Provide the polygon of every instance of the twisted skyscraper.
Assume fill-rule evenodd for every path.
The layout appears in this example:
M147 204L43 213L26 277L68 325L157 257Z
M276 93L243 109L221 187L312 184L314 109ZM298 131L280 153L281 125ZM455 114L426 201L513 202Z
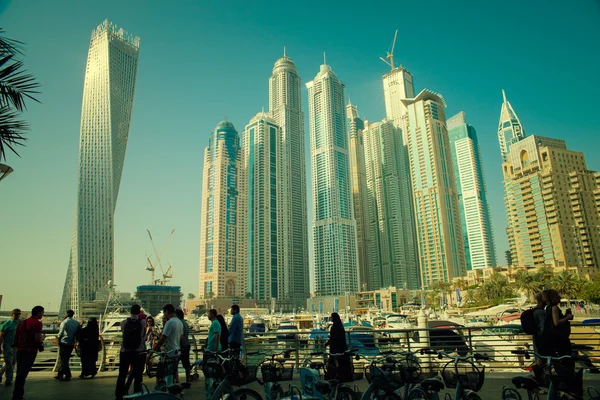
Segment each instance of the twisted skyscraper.
M85 74L80 133L78 186L77 203L69 263L60 310L73 309L78 315L82 303L93 301L97 291L111 285L114 280L114 214L121 180L131 120L137 71L140 40L106 20L92 32Z

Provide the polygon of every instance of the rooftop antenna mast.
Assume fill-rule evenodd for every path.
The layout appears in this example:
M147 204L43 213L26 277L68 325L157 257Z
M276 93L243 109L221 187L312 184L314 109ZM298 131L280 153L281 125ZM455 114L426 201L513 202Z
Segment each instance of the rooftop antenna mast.
M391 50L387 52L386 58L380 57L380 59L394 70L395 66L394 65L394 53L395 45L397 37L398 30L396 30L393 41L391 46Z

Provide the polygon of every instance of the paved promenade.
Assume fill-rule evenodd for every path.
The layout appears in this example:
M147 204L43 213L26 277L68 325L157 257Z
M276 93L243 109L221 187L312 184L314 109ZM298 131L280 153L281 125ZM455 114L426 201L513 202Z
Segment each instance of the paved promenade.
M28 380L25 389L25 396L26 400L49 399L74 400L101 400L114 399L114 391L117 374L113 372L102 373L92 380L86 379L73 378L70 382L61 382L51 379L53 375L47 372L33 372ZM479 393L483 399L500 399L503 385L510 385L510 379L517 374L509 373L493 372L486 375L484 387ZM192 384L192 388L185 391L185 399L204 399L204 384L202 378ZM584 387L593 386L600 389L600 374L585 374L584 379ZM10 399L12 395L12 388L6 388L3 384L0 388L0 399ZM250 386L262 394L262 387L255 383ZM367 382L363 380L357 384L362 389L366 388ZM283 388L288 388L286 383ZM587 393L584 398L587 399Z

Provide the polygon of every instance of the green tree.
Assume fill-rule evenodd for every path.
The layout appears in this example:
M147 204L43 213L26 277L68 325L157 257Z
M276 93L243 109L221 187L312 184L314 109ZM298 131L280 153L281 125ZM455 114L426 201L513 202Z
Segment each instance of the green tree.
M536 273L531 273L523 270L519 270L514 276L516 288L526 293L531 302L534 298L535 294L542 290L543 286L542 277Z
M189 300L193 300L197 297L192 293L188 293L187 299Z
M245 297L245 299L251 299L253 298L253 294L250 292L246 292Z
M212 291L208 293L206 298L211 299L215 297L214 291L213 293Z
M593 303L598 304L600 303L600 281L587 281L582 287L581 294L581 298L586 301Z
M21 115L26 109L26 100L38 101L35 96L40 85L31 74L26 73L23 62L18 59L23 54L22 47L24 43L4 37L4 32L0 27L0 161L5 160L7 150L11 151L18 156L15 146L22 146L26 140L25 134L29 127L27 123L21 119Z
M499 304L508 298L515 296L511 286L509 285L506 277L497 273L493 273L490 278L482 283L476 291L475 296L479 304Z

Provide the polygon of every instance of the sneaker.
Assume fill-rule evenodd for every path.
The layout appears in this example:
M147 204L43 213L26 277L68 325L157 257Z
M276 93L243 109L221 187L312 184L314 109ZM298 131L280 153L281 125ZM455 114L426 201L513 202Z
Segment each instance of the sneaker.
M54 379L58 380L62 380L63 378L63 376L62 376L56 375L58 376L54 376Z

